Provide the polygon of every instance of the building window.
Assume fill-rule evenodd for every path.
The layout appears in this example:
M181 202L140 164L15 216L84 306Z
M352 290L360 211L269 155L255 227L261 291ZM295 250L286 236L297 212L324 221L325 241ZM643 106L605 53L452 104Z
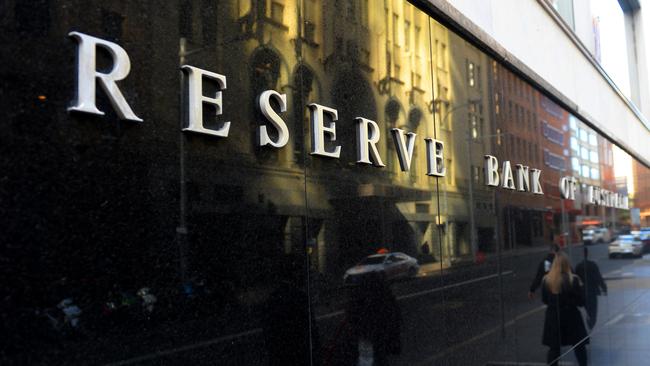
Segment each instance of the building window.
M572 157L571 160L572 164L572 168L575 172L579 172L580 170L580 166L579 159L576 157Z
M418 55L419 57L420 49L420 39L421 27L417 26L415 26L414 29L414 40L413 44L416 55Z
M552 126L546 122L544 122L543 125L543 135L549 140L559 145L563 145L564 143L564 132Z
M410 51L411 44L410 39L410 28L411 24L410 21L406 20L405 19L404 26L404 39L405 51Z
M480 167L472 165L472 178L475 183L479 183L480 179Z
M470 124L471 131L471 135L472 139L477 139L482 133L482 126L483 122L482 113L482 105L475 103L470 103L468 106L468 117Z
M446 50L446 45L440 42L436 41L437 47L437 64L438 68L445 69L446 69L446 62L445 58Z
M584 129L580 128L579 133L579 137L581 141L587 142L588 140L588 132Z
M565 166L566 161L564 157L546 150L544 153L545 161L546 165L552 168L560 171L564 171L566 167Z
M591 179L598 180L600 179L599 170L598 168L591 168Z
M502 132L503 131L499 128L497 128L496 131L496 144L500 146L502 142L501 138Z
M571 29L575 31L574 8L573 0L550 0L551 4L561 17Z
M421 88L421 79L422 79L421 75L415 72L413 72L411 73L412 81L412 87L415 88Z
M315 43L316 25L311 21L305 21L304 26L304 33L303 35L306 40L310 42Z
M576 137L572 136L570 139L570 143L571 149L577 152L579 152L580 149L578 141Z
M581 147L580 155L582 159L587 160L589 160L589 150L587 148L583 147Z
M394 13L393 14L393 24L392 31L393 43L395 46L399 46L399 37L398 30L399 18L398 14Z
M473 62L469 61L467 63L467 67L468 83L470 87L474 87L476 83L475 80L475 66Z
M586 165L582 165L581 168L581 175L586 178L589 178L590 174L590 168Z
M589 134L589 144L596 146L597 144L597 138L595 134Z
M347 15L348 19L352 21L352 22L356 22L356 1L358 0L347 0Z
M594 163L598 163L599 162L598 153L595 151L590 151L590 161Z
M368 27L368 0L361 0L360 5L361 3L361 10L360 8L361 14L361 24L366 27Z
M283 23L284 17L284 5L280 3L276 2L272 2L271 11L271 19L275 22L281 24Z
M576 119L572 114L571 116L570 114L569 119L570 128L576 132L578 131L577 123Z

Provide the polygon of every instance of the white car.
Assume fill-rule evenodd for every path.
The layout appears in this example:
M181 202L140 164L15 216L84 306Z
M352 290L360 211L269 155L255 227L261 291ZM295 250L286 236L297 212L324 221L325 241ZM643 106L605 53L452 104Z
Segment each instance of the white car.
M371 255L365 258L355 266L347 270L343 277L344 283L348 284L352 284L357 282L359 278L365 274L373 272L378 272L383 274L387 280L403 277L415 277L418 273L420 267L416 259L400 252Z
M617 256L623 256L630 255L638 258L642 256L643 250L643 244L639 237L634 235L621 235L614 241L610 244L608 248L609 258L613 258Z
M595 227L591 227L583 230L583 242L586 244L591 244L607 242L611 242L611 235L608 229Z

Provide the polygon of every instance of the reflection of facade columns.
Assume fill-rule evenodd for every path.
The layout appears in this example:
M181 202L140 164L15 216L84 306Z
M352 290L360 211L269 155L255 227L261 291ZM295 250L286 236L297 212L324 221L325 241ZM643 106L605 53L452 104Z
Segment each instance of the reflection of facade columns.
M474 140L472 133L472 126L470 125L471 121L469 119L466 126L467 128L467 134L466 138L469 169L468 182L468 204L469 239L470 253L474 258L478 249L478 246L476 236L476 227L474 213L474 190L473 181L472 146ZM441 125L445 125L448 118L456 111L463 108L467 108L471 105L475 105L482 102L482 98L474 98L472 99L468 99L467 102L461 104L453 107L447 111L441 121ZM462 253L466 250L458 250L458 253Z
M324 222L320 227L316 236L316 240L317 254L318 255L317 262L318 270L320 273L324 273L326 269L327 263L327 254L328 249L326 245L325 235L326 229L326 223Z
M292 231L293 226L292 222L294 218L293 217L289 217L286 221L283 230L283 249L285 254L288 254L292 252L293 240L293 229Z

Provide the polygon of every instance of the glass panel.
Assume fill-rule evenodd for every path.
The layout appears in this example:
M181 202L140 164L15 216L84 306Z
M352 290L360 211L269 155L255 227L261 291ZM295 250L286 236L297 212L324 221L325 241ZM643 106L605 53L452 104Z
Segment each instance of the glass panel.
M310 126L311 143L305 142L312 153L305 160L307 176L307 242L310 248L311 293L323 365L383 364L389 360L391 364L412 364L433 357L443 350L445 328L442 302L440 240L438 220L437 185L443 181L427 175L425 138L435 138L433 115L435 103L432 88L428 17L404 1L385 2L385 8L369 7L369 28L346 21L342 10L323 1L324 21L316 26L323 32L322 46L302 51L311 58L304 59L328 88L302 97L307 101L320 104L309 109L312 115L322 110L325 126L336 119L336 140L325 134L323 151L314 153L314 128ZM424 29L423 37L408 38L406 31ZM361 63L358 54L363 50L368 54L368 64ZM384 24L391 24L392 32L384 32ZM341 154L331 154L339 145ZM325 65L318 60L329 60Z
M454 34L447 32L436 22L432 22L433 43L448 43L449 69L437 68L434 73L434 81L440 91L437 97L442 113L436 115L437 137L443 141L451 159L448 168L454 178L439 186L440 214L444 293L444 319L447 331L444 341L445 351L435 361L446 364L481 365L512 359L514 352L514 332L508 321L512 316L511 292L508 283L513 277L511 256L504 254L502 231L506 218L509 196L485 184L484 155L505 156L505 152L517 148L525 162L533 158L529 148L523 142L522 135L509 134L509 124L517 124L526 129L525 135L535 135L527 116L532 116L529 109L522 107L528 101L522 89L514 109L510 109L511 121L506 118L497 104L502 102L501 82L507 76L498 64ZM517 136L516 145L506 142Z
M52 0L35 3L14 2L3 15L6 84L0 140L5 171L0 192L0 255L3 283L1 364L193 364L290 365L429 364L472 365L541 363L555 359L575 363L586 341L588 363L596 365L644 364L634 351L645 347L642 328L647 322L647 252L650 248L650 170L508 69L404 0L388 1L375 8L367 1L179 1L160 6L114 2L91 3L83 13L74 2ZM80 57L96 54L96 65L87 81L105 83L116 64L131 64L128 76L86 95L78 92L77 67L95 62L74 62L81 41L103 43Z
M2 319L16 319L2 328L9 337L11 364L102 364L110 362L168 364L262 364L270 360L286 360L285 364L309 363L309 325L304 244L304 175L291 147L258 146L255 136L264 119L257 110L256 98L265 89L297 90L292 77L296 19L275 2L268 17L253 7L242 6L240 14L233 10L238 2L175 2L160 6L98 2L81 7L68 1L47 1L47 6L33 7L35 19L49 19L40 33L25 40L22 32L10 31L3 38L3 47L16 56L6 66L23 72L14 73L8 85L13 91L7 123L2 126L3 145L10 172L7 184L12 198L10 203L3 189L3 228L11 260L2 266L13 282L2 308ZM141 123L120 120L115 101L110 101L105 90L97 88L97 107L104 115L65 111L74 101L77 41L65 35L73 29L123 47L130 60L131 74L117 85ZM208 101L191 110L203 110L203 122L209 131L223 130L230 120L228 137L181 131L180 125L188 126L188 81L202 71L188 68L181 72L182 64L224 75L228 84L217 77L202 77L198 92L213 98L222 90L223 107ZM98 48L97 67L107 73L117 56ZM293 104L283 113L276 98L270 104L287 123L293 123ZM272 139L278 139L277 129L269 127Z

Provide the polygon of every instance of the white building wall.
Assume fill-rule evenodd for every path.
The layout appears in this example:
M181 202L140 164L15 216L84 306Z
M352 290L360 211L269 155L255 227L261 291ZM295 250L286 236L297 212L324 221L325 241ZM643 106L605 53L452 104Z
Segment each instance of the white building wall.
M606 79L567 35L538 1L532 0L448 0L449 3L492 37L497 42L578 106L579 112L592 118L599 129L613 137L615 141L624 144L627 149L646 161L650 161L650 129L635 114ZM580 31L580 38L586 38L584 19L575 24ZM579 9L584 9L589 5L579 1ZM576 20L582 17L576 13Z
M575 33L589 51L590 53L595 54L595 43L593 19L592 9L590 3L593 0L573 0L575 24Z
M634 97L639 101L635 101L646 116L650 116L650 76L649 72L650 64L649 56L650 48L650 0L640 0L641 9L632 16L634 25L633 31L634 33L634 38L627 41L632 43L635 48L636 75L637 89L638 96Z

